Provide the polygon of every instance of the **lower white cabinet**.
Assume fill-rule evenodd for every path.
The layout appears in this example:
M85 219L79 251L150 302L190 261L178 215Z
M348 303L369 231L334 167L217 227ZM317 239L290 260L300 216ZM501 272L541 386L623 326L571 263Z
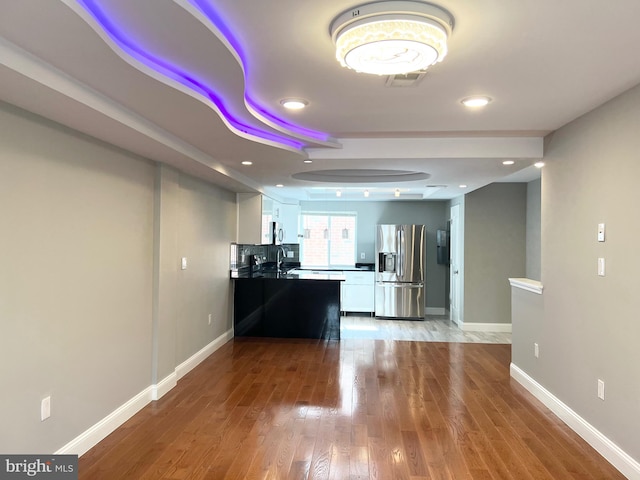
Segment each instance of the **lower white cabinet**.
M374 312L375 308L374 299L374 271L344 271L345 281L341 283L341 310L345 312Z

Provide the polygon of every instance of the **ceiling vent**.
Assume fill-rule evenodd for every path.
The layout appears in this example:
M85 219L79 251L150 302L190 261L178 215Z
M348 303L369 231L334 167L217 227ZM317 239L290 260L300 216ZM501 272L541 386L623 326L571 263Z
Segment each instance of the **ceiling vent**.
M385 83L385 87L413 87L417 85L424 77L426 75L426 71L417 71L405 74L401 74L391 75L387 76Z

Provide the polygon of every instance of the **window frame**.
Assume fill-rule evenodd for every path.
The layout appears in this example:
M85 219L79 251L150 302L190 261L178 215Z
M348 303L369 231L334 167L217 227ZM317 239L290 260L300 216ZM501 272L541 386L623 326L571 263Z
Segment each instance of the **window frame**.
M331 243L332 245L331 234L327 240L328 243L327 264L322 266L330 268L337 267L354 267L357 262L357 212L353 211L338 212L332 211L302 211L300 214L301 231L305 231L305 217L310 216L328 217L329 230L331 230L332 220L333 217L346 217L353 218L353 250L352 263L332 263L331 260ZM300 243L300 260L302 265L305 265L304 260L305 252L304 241L304 237Z

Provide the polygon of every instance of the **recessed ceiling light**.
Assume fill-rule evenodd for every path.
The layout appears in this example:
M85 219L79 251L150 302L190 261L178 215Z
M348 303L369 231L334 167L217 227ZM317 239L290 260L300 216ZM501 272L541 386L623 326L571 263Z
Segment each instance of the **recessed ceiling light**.
M253 162L249 161L242 161L241 164L244 165L248 166L253 164Z
M459 188L467 188L467 185L465 184L461 184L460 183Z
M281 188L285 186L282 184L276 184L276 187Z
M472 97L467 97L461 100L461 103L465 106L470 108L474 108L481 107L485 106L493 100L487 96L470 96Z
M292 98L288 98L287 99L283 99L280 103L286 108L290 110L299 110L304 108L308 105L308 101L301 99Z
M545 163L541 161L534 163L534 165L535 167L540 168L544 167Z
M309 164L313 163L313 161L309 159L307 159L302 161L304 162L302 163Z
M504 165L511 165L515 164L515 161L511 160L506 160L501 163Z

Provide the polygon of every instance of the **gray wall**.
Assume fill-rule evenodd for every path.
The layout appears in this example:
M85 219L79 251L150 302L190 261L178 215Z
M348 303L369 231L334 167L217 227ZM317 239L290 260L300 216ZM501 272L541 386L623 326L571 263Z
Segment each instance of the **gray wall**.
M432 308L448 308L448 302L445 291L448 280L448 271L447 266L437 264L436 255L436 230L446 228L449 213L447 207L447 202L443 201L337 201L315 202L301 202L302 213L309 211L338 212L357 212L357 262L375 263L375 225L380 224L426 224L427 235L426 282L427 291L426 306ZM365 252L365 260L360 259L360 252Z
M640 87L636 87L547 137L542 183L542 279L544 286L544 315L541 319L539 371L533 373L533 378L634 458L640 462L640 414L640 351L638 347L640 336L639 254L640 220L636 207L640 202L640 191L637 184L640 173L638 154L640 150ZM596 241L597 223L606 222L607 236L605 244ZM597 276L597 257L606 258L606 277ZM605 381L605 402L597 398L597 379Z
M479 189L467 194L465 198L464 227L464 292L463 296L464 310L463 323L511 323L511 290L507 279L511 277L524 277L526 268L526 195L527 185L523 183L495 183Z
M540 281L541 277L540 268L541 270L541 179L527 183L526 220L526 278Z
M0 399L0 451L7 453L39 453L56 451L146 388L173 371L174 367L230 328L228 264L228 245L235 237L235 195L174 172L159 171L155 164L5 104L0 104L0 217L2 221L0 287L0 380L4 392ZM41 423L39 416L41 398L51 394L52 417ZM189 270L179 270L179 256L189 256ZM207 313L214 313L214 325L207 326Z

